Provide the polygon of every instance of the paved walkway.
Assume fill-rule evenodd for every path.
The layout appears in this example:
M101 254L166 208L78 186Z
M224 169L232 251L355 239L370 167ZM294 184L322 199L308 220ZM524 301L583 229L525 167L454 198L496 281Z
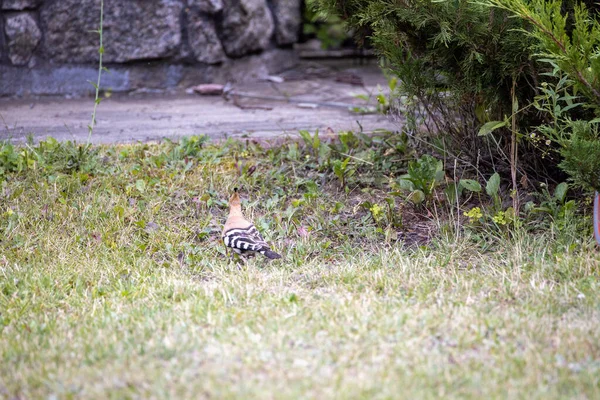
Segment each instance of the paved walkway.
M234 101L220 96L201 96L196 94L178 93L115 94L101 102L97 110L97 123L92 140L96 143L120 143L140 141L151 141L188 135L206 134L215 139L230 137L246 137L264 139L273 139L297 135L298 130L306 129L312 132L317 129L323 132L330 128L334 131L362 129L367 132L377 129L397 130L401 127L385 116L376 113L364 115L351 112L343 104L352 104L360 107L368 104L355 96L363 93L370 97L369 105L374 106L376 102L375 95L379 93L378 84L383 88L387 87L386 80L375 65L366 66L340 65L334 67L321 64L304 64L297 69L280 75L286 80L280 83L266 81L240 86L233 85L234 92L245 94ZM82 142L87 140L93 102L91 98L68 99L62 98L31 98L27 99L0 99L0 140L9 139L18 142L24 141L30 133L36 139L52 136L60 140L74 140ZM364 86L355 86L346 81L363 81Z

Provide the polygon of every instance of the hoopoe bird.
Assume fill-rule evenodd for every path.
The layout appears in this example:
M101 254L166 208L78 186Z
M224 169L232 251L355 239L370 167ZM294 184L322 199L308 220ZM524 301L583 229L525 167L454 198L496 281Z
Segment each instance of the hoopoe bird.
M223 229L222 236L226 249L230 248L236 253L243 257L247 255L252 256L259 253L270 259L278 259L282 256L271 250L255 226L243 216L241 209L241 201L236 187L229 201L229 214Z

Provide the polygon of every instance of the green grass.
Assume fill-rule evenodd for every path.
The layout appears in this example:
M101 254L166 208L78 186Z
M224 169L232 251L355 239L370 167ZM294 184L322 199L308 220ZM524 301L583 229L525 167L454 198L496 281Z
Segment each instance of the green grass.
M428 209L409 207L398 199L390 213L407 213L398 227L374 216L361 203L381 201L394 177L403 172L381 163L401 156L383 147L384 157L367 145L352 152L354 173L343 183L320 158L320 150L292 144L265 149L251 143L204 144L195 138L179 143L94 148L91 153L74 151L69 145L29 147L26 166L6 168L0 189L0 397L11 398L435 398L600 398L600 258L589 236L589 222L576 218L560 221L537 220L536 227L494 231L483 244L481 231L453 230L442 214L440 220L424 219ZM226 216L226 199L236 185L246 197L242 207L284 259L272 262L259 258L242 265L228 262L218 235ZM416 228L418 219L439 233L425 245L406 245L394 238Z

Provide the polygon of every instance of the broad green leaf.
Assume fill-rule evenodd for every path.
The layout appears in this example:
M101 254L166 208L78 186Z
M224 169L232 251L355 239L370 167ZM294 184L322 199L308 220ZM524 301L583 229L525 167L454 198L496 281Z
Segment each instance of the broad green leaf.
M407 199L408 200L415 204L418 204L422 203L425 199L425 194L420 190L416 190L412 192L411 192Z
M493 197L497 195L499 190L500 182L500 177L498 173L496 172L491 176L486 185L486 192L489 196Z
M319 136L318 128L315 132L315 134L313 137L313 142L312 144L313 148L315 151L319 149L321 142Z
M302 138L307 146L311 146L312 144L312 137L308 131L304 130L300 130L298 133Z
M434 178L435 180L435 182L439 183L443 181L445 176L445 173L443 169L443 162L440 160L438 165L440 169L436 170Z
M360 202L360 207L361 207L368 210L373 206L373 205L374 204L369 201L365 201L361 203Z
M348 158L345 159L342 163L342 170L344 170L345 171L350 160L349 156Z
M398 181L399 185L400 188L404 190L410 191L414 190L414 183L406 176L404 176Z
M492 121L488 122L481 127L479 131L478 136L484 136L489 134L495 130L504 127L508 125L507 119L503 121Z
M560 202L561 203L563 203L566 197L566 195L568 188L568 184L565 182L563 182L556 186L554 194L554 198Z
M461 186L468 190L472 192L480 192L482 188L481 187L480 183L474 180L470 179L461 179L459 183Z
M568 105L562 109L562 112L565 112L571 109L579 106L583 104L584 103L576 103Z

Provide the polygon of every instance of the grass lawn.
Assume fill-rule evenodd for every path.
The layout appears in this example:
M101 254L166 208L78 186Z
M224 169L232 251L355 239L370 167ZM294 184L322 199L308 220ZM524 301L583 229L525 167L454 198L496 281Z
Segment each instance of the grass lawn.
M313 143L312 147L290 143L265 149L250 142L207 144L193 137L182 142L94 148L91 153L51 141L21 150L4 148L4 163L13 162L0 176L0 397L29 399L108 398L480 398L600 398L600 260L587 219L557 215L531 219L520 228L478 226L440 200L413 207L399 195L387 201L396 177L406 171L405 148L385 140L375 146L344 143L344 148ZM237 185L245 199L242 207L283 259L270 262L260 257L241 265L227 261L219 235L227 213L226 199Z

